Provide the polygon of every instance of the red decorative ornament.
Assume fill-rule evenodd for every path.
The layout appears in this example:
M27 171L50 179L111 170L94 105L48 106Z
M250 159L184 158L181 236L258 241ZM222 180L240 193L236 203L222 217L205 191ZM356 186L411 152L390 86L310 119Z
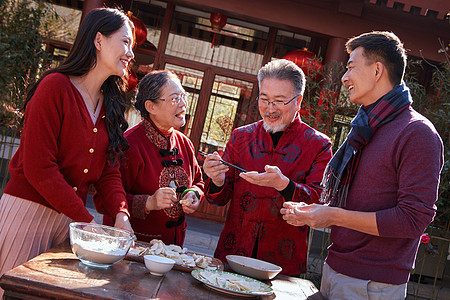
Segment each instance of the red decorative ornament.
M428 234L422 234L421 238L421 242L424 244L428 244L430 242L430 238Z
M146 41L147 37L147 29L144 23L137 18L133 16L132 12L129 11L127 14L129 18L133 23L135 28L135 39L136 39L135 43L136 45L140 45L144 43Z
M314 128L318 128L320 124L326 124L326 128L321 131L330 136L331 132L328 131L332 128L333 117L334 119L334 113L330 109L332 105L337 103L338 98L339 94L337 92L325 89L320 90L320 96L318 104L316 111L314 124Z
M303 101L301 107L299 111L299 114L303 117L310 118L311 116L311 108L309 104L307 102Z
M137 76L133 70L129 69L128 72L126 87L126 88L125 92L128 93L134 90L136 87L138 83L138 79Z
M302 69L306 76L310 77L312 80L316 79L318 73L322 68L322 63L316 59L315 54L309 51L306 48L301 50L300 49L289 52L284 56L282 58L293 62Z
M215 31L219 31L226 25L227 21L227 16L219 13L214 13L214 12L210 14L210 20L212 28Z

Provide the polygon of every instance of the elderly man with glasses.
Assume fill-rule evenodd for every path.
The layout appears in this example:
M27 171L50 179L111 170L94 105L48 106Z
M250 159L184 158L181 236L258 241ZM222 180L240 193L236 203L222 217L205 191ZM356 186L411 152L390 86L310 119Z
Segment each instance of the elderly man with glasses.
M284 268L282 273L288 275L298 275L306 271L306 246L307 227L292 227L281 218L280 209L285 201L317 203L321 192L320 184L324 170L332 155L330 139L301 121L299 113L305 86L305 77L301 69L292 62L283 59L270 62L260 69L258 74L259 90L258 105L262 120L234 130L223 155L223 160L248 171L241 172L222 163L217 153L211 154L206 157L203 167L209 178L206 183L205 192L206 199L213 205L225 205L230 202L226 223L220 237L214 256L226 262L226 255L234 254L247 256L271 262Z

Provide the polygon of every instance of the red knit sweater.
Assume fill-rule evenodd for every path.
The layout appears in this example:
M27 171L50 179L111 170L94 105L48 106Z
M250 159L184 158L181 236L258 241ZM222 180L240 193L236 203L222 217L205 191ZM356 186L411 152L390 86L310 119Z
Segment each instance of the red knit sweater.
M414 263L420 241L420 237L428 224L432 221L435 214L440 175L443 163L443 144L433 125L413 109L409 108L400 113L394 120L380 127L362 151L360 160L347 197L346 209L356 211L375 212L379 236L374 236L343 227L332 226L331 235L332 244L328 249L329 253L326 261L332 269L345 275L361 279L391 284L403 284L409 280L410 271L414 268Z
M9 164L9 170L11 178L6 187L5 193L44 205L64 214L75 221L90 222L93 218L85 207L87 192L92 183L98 192L104 195L103 199L108 202L105 206L112 215L122 212L128 213L125 193L122 185L118 162L112 167L107 161L108 155L106 151L109 144L109 140L105 125L104 112L104 107L102 107L101 116L94 126L84 101L77 89L72 85L68 76L59 73L55 73L47 76L41 81L26 108L25 121L19 148Z

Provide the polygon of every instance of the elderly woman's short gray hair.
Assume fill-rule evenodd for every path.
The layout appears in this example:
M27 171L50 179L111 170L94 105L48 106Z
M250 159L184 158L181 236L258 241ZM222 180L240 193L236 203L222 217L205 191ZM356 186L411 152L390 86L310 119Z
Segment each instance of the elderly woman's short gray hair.
M150 115L149 114L145 107L145 102L148 100L154 102L161 97L162 87L170 80L175 80L179 81L177 75L170 71L164 70L159 70L157 71L153 71L146 75L140 82L138 88L138 92L136 96L135 107L140 112L142 117L146 117Z

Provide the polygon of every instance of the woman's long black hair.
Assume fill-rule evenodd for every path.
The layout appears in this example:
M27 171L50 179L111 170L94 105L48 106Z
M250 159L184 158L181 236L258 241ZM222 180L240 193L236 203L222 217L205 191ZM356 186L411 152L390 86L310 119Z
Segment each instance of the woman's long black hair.
M124 13L117 9L111 8L97 8L88 13L81 24L71 50L65 61L59 66L46 72L29 91L25 100L23 108L24 113L27 104L33 96L37 87L42 79L48 75L56 72L74 76L82 76L89 72L96 65L97 61L96 48L94 44L94 40L98 31L105 36L109 36L114 33L127 23L134 30L133 24L130 20ZM104 101L106 113L105 117L105 121L110 143L108 148L109 158L113 165L117 159L117 154L121 157L124 151L128 148L128 144L126 140L123 136L124 131L128 128L128 124L125 119L124 114L126 108L125 95L123 91L124 82L122 77L117 76L111 76L103 83L101 88L104 96ZM23 116L22 121L23 122L25 116Z

